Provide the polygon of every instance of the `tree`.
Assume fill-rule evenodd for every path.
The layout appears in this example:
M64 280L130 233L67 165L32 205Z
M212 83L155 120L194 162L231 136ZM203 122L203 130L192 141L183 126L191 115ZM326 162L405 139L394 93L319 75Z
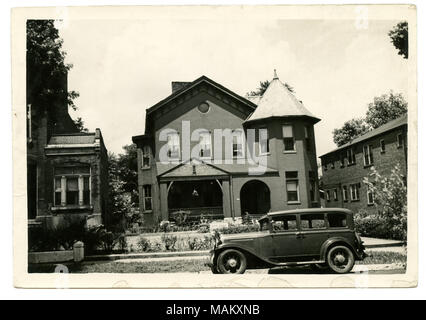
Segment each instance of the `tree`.
M117 160L117 174L121 181L123 181L123 190L131 194L132 202L138 205L138 190L137 157L137 148L135 144L131 144L123 146L124 153L118 155Z
M62 49L63 40L59 36L58 30L54 27L54 20L27 20L27 36L26 40L27 49L26 62L27 104L31 104L33 110L47 110L50 115L54 118L58 107L64 104L76 111L77 108L74 101L79 95L76 91L67 91L67 73L73 66L64 62L66 54Z
M264 80L266 81L260 81L259 86L256 90L257 91L252 91L246 94L249 96L262 96L268 87L270 83L268 80ZM289 91L293 93L295 92L293 87L291 86L287 83L284 84Z
M84 122L81 117L78 117L75 121L74 119L74 123L79 131L82 132L88 132L89 130L84 126Z
M403 56L403 58L408 59L409 48L408 45L408 22L404 21L400 22L390 30L388 34L391 39L391 41L395 47L398 51L398 54Z
M334 129L332 133L333 135L333 140L338 147L339 147L349 142L355 138L365 133L370 130L370 126L367 124L363 118L356 118L345 122L340 129Z
M386 123L399 117L406 113L408 105L401 93L394 94L391 90L389 94L384 94L379 97L375 97L373 102L369 104L366 116L366 121L372 128L376 128L381 126Z
M363 181L374 196L374 204L378 209L377 213L378 217L382 222L382 228L388 233L387 236L394 239L405 240L407 239L407 189L404 175L401 172L400 165L396 165L391 171L390 175L386 177L381 176L374 167L371 168L371 172Z

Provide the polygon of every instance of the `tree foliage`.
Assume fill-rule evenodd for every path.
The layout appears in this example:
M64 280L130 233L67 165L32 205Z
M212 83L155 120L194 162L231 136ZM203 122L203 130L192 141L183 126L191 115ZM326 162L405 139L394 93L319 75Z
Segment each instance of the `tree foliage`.
M334 129L332 133L335 144L339 147L372 129L377 128L392 120L396 119L407 113L408 105L401 93L396 94L391 91L388 93L374 98L373 102L369 104L365 119L363 118L356 118L345 122L341 128Z
M260 81L259 86L255 91L251 91L246 94L249 96L262 96L268 87L270 83L270 81L266 80L264 81ZM293 87L291 86L287 83L284 84L289 91L293 93L295 92Z
M394 46L398 51L398 54L403 56L403 58L408 59L409 54L408 39L408 22L404 21L400 22L390 30L388 34L391 39L391 41Z
M109 201L108 205L113 217L113 221L112 224L119 224L123 222L126 224L125 228L132 223L139 221L140 217L138 209L137 170L137 152L136 146L133 144L124 146L124 154L119 154L118 156L112 153L108 153L109 169Z
M394 94L391 90L389 94L384 94L379 97L375 97L373 102L369 104L366 116L366 121L372 128L376 128L381 126L384 124L401 116L407 112L408 105L401 93Z
M81 117L76 117L78 118L74 120L74 123L77 129L81 132L88 132L89 130L85 127L84 122Z
M73 66L64 62L66 54L62 49L63 40L59 37L59 33L54 24L54 20L27 20L27 53L26 57L27 61L27 103L32 105L35 108L52 108L66 101L67 105L75 110L78 109L74 103L74 99L78 98L78 93L74 91L67 92L67 73Z
M391 170L391 174L385 177L378 173L378 171L373 167L371 168L371 172L363 181L374 194L374 202L377 209L378 218L382 221L382 226L388 233L389 238L404 240L407 240L407 189L404 175L402 174L400 165L398 164Z
M370 127L363 118L356 118L345 122L341 128L333 130L333 140L335 144L339 147L349 142L355 138L365 133L370 130Z

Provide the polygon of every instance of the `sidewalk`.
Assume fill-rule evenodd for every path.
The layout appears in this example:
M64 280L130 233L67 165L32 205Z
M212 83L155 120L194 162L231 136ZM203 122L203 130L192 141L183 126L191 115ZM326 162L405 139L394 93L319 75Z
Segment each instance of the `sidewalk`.
M154 252L146 253L111 254L109 255L94 255L85 257L85 261L103 261L126 260L121 262L131 262L128 260L160 261L181 260L190 258L201 259L209 257L209 250L201 250L199 251ZM403 248L403 244L401 241L362 237L362 240L367 250L371 249L375 251L382 250L387 250L395 252L400 252Z

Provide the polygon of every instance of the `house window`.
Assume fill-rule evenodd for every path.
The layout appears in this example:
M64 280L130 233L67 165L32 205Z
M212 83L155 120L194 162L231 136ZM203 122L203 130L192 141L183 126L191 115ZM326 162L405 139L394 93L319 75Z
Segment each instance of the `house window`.
M244 132L237 130L233 132L233 145L232 149L233 157L236 158L241 158L244 156L243 151L243 133Z
M299 191L298 176L298 172L296 171L290 171L286 172L286 179L287 199L288 203L299 203Z
M347 154L348 164L355 164L356 160L355 154L353 148L349 148L347 151Z
M327 171L327 163L324 163L323 166L324 171Z
M282 129L283 133L284 145L284 151L295 151L295 142L293 132L293 126L291 125L283 125Z
M373 164L373 160L372 147L371 145L366 145L363 147L364 157L364 165L367 166L371 165Z
M334 161L335 160L331 161L331 169L334 169L335 167Z
M381 153L385 153L386 149L385 141L384 140L380 140L380 145Z
M369 205L373 205L374 203L374 194L372 190L367 186L367 204Z
M397 137L397 144L398 148L402 148L404 144L404 140L402 134L398 134Z
M142 152L143 153L142 158L143 156L142 164L143 168L149 168L150 166L150 150L149 146L144 146Z
M82 166L80 167L59 167L55 168L54 181L54 206L63 206L90 205L91 201L90 196L90 166Z
M309 126L305 126L304 129L305 135L305 139L306 149L307 151L311 151L311 147L310 132L310 128Z
M343 186L342 189L342 196L344 202L345 200L345 203L348 199L348 190L347 186Z
M326 201L329 202L330 200L330 192L328 189L326 192Z
M259 131L259 154L262 155L268 154L270 151L269 141L268 136L268 132L266 128L261 128Z
M333 191L333 197L334 201L338 201L338 195L337 188L334 188Z
M144 211L152 211L152 200L151 189L151 185L143 185L143 205Z
M201 132L200 135L200 149L199 154L201 158L211 158L212 154L211 149L211 133L206 131L207 132Z
M179 134L177 133L169 133L167 136L167 141L168 149L167 154L170 160L171 159L179 159L180 157L180 147Z
M355 201L359 200L359 184L351 184L350 187L351 201Z
M340 156L340 166L343 167L344 167L345 161L345 157L344 153L341 153Z

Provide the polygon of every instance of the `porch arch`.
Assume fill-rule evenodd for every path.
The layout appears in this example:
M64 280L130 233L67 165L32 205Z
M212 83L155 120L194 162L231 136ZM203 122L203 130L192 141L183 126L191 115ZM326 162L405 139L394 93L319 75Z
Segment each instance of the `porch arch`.
M250 180L243 185L240 191L240 195L241 215L243 216L247 213L251 215L261 215L266 213L270 211L271 207L270 190L266 183L262 181L258 180Z

